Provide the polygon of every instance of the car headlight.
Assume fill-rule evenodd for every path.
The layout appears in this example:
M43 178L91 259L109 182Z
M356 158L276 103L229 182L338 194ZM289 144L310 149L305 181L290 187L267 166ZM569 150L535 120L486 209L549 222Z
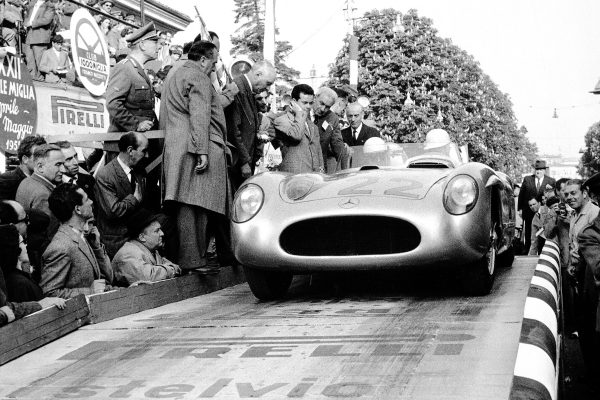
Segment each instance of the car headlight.
M447 211L452 214L457 215L463 214L468 212L473 208L477 201L478 195L478 187L476 181L471 177L467 175L458 175L451 179L446 186L444 193L443 200L444 206Z
M264 192L258 185L252 184L247 184L238 190L234 200L232 220L237 223L242 223L247 221L254 217L262 207L264 200Z
M285 184L284 191L286 197L291 200L298 200L304 198L308 194L309 194L315 183L314 179L310 176L294 176Z

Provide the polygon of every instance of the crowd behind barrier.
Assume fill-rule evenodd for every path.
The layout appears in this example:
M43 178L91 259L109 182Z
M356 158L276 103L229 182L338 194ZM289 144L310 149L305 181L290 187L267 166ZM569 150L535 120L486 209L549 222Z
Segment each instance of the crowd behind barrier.
M222 268L239 266L231 250L229 227L233 193L253 174L265 169L296 173L317 172L333 173L344 167L352 146L361 145L374 138L387 139L368 117L368 103L361 102L352 86L314 89L305 83L297 85L278 102L277 109L270 109L268 89L277 80L274 66L266 60L251 61L232 76L222 74L217 33L202 34L179 50L162 44L169 39L149 24L125 36L130 53L115 68L110 77L106 97L111 132L118 132L116 151L97 152L82 160L70 142L47 144L42 137L29 136L22 140L18 152L19 165L13 171L0 175L0 222L8 239L2 247L9 256L0 258L0 324L4 324L47 306L65 307L65 300L81 294L91 296L145 281L156 281L190 273L217 274ZM592 235L580 249L578 238L597 222L599 208L589 196L599 188L596 175L587 181L549 178L544 160L538 160L533 166L534 173L515 186L515 210L520 220L514 243L520 254L539 255L547 241L555 241L560 248L562 285L567 334L581 336L587 367L593 372L600 357L589 357L600 349L596 326L588 328L591 316L595 322L598 296L595 281L600 265L589 250L600 246ZM32 21L45 9L55 21L58 1L38 0L29 12ZM425 141L450 141L448 133L437 128L428 134ZM25 43L46 48L51 39L58 47L61 37L49 34L47 43ZM145 134L159 128L163 139L148 138ZM110 0L99 4L104 14L111 11ZM154 166L161 160L163 181ZM150 79L153 62L159 72Z

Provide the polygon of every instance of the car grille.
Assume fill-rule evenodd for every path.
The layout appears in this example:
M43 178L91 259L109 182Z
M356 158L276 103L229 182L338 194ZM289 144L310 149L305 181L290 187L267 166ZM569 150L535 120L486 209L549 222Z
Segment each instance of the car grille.
M289 254L301 256L344 256L377 255L403 253L414 249L419 245L421 238L419 232L414 225L400 219L376 216L342 216L313 219L299 222L290 226L283 231L280 238L280 246Z

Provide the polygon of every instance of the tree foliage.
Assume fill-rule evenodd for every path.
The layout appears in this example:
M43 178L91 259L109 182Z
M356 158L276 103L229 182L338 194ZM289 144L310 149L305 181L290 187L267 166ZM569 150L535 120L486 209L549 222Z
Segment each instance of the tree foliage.
M585 136L585 150L582 155L578 168L578 172L584 179L600 171L600 122L595 122L588 130Z
M518 129L510 100L482 70L474 58L447 39L439 37L430 19L418 16L414 9L404 15L392 9L368 11L355 27L355 34L359 40L359 94L368 96L371 102L372 117L376 120L382 132L389 135L398 142L423 142L426 132L433 128L445 128L459 145L468 144L471 158L520 179L521 173L528 172L538 150L526 137L525 127ZM349 83L348 39L330 69L330 84Z
M235 6L235 24L242 24L236 29L236 34L231 36L231 41L233 46L231 50L231 55L246 55L255 61L263 58L265 1L263 0L234 0ZM291 51L292 47L288 41L276 41L275 56L275 65L277 72L279 78L293 85L297 83L295 79L300 75L300 72L286 65L285 60L288 55Z

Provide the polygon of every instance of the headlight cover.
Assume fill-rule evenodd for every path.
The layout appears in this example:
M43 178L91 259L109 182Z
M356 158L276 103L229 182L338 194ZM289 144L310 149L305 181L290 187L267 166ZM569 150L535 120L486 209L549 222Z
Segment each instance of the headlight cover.
M476 181L471 176L465 175L457 175L450 180L446 186L443 197L444 208L451 214L456 215L464 214L472 210L476 203L478 198L478 187Z
M241 223L246 222L252 218L258 213L262 206L264 201L264 192L258 185L252 184L247 184L240 189L236 194L233 207L233 215L232 220L237 223Z
M311 176L307 176L300 175L292 177L285 185L284 190L285 196L289 199L293 201L299 200L303 198L311 192L311 190L315 184L315 179Z

